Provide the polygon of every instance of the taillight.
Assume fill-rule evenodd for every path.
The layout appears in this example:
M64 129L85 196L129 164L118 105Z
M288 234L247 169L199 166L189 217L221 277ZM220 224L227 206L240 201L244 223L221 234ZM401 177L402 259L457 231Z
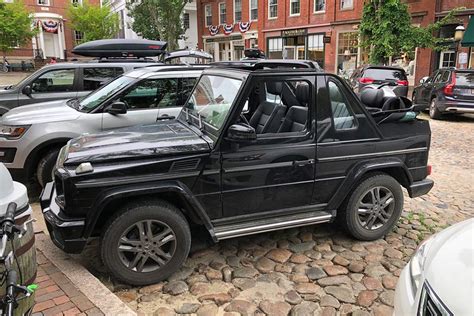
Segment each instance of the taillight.
M367 84L372 84L374 81L374 79L367 77L362 77L364 78L360 78L359 81L360 83Z
M454 95L453 94L454 87L456 82L456 78L455 73L452 73L451 78L451 79L450 83L445 86L444 90L444 94L450 96Z
M427 174L428 176L431 175L432 171L432 165L427 165Z
M408 86L408 81L406 80L398 80L396 81L397 85L404 86Z

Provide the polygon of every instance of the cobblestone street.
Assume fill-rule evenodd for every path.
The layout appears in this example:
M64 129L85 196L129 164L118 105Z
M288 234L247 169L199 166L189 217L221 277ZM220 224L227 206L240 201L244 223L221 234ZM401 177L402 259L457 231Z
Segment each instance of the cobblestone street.
M312 226L257 235L225 241L217 245L192 253L183 268L166 282L141 288L131 288L108 279L102 266L97 261L89 262L90 258L97 258L95 246L88 250L90 255L80 257L87 267L133 309L144 315L173 315L177 314L218 315L344 315L391 315L396 283L401 270L410 259L420 241L445 227L474 215L474 204L472 196L472 180L474 117L470 116L449 117L442 121L431 121L432 135L432 145L430 156L435 186L429 194L421 198L411 199L406 196L403 217L394 231L381 240L373 242L359 242L342 233L336 224Z

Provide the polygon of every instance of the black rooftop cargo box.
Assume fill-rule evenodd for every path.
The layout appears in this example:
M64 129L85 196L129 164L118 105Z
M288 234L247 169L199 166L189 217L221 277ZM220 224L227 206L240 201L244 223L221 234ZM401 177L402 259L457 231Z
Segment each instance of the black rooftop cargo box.
M87 42L77 46L71 51L75 54L88 57L97 57L101 58L114 57L149 57L158 56L164 53L167 46L167 43L163 41L156 41L140 39L108 39L104 40L99 40Z

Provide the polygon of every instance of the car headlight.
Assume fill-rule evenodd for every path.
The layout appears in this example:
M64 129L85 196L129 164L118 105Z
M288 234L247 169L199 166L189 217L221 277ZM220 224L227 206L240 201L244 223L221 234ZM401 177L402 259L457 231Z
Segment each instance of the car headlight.
M427 254L429 250L432 238L428 238L420 244L409 264L409 269L412 287L415 294L420 285L423 270Z
M27 130L30 126L8 126L2 125L4 126L0 126L0 137L4 137L8 139L17 139L21 137Z

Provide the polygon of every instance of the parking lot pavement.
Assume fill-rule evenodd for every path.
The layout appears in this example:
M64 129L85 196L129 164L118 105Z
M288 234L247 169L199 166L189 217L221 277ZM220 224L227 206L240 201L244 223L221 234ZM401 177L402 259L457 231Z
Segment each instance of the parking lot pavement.
M228 311L232 315L288 315L347 315L392 315L394 291L399 274L414 252L419 243L430 235L452 224L474 216L474 204L472 192L473 181L471 173L474 153L474 116L459 116L440 121L431 121L432 135L432 145L429 161L433 168L434 188L428 195L414 199L406 198L403 216L396 228L383 239L372 242L357 241L342 233L336 224L319 225L257 235L225 241L217 245L192 253L182 269L165 282L145 287L135 288L112 281L100 262L98 248L94 242L78 260L100 279L133 309L144 315L173 315L177 314L222 315Z

